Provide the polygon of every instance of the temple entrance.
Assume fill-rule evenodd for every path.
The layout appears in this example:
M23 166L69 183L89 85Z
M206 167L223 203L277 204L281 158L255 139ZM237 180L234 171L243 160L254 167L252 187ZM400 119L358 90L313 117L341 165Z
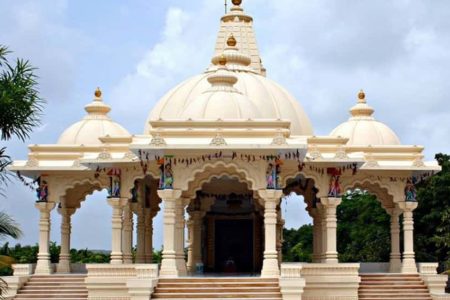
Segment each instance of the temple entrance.
M254 228L253 220L249 219L236 220L230 219L232 220L215 220L215 257L214 272L232 273L251 273L256 271L253 264L254 260L254 251L253 247L254 233Z
M218 177L203 185L202 190L197 193L197 199L192 202L188 208L188 212L191 216L190 229L190 247L188 251L188 269L193 273L198 273L198 265L203 266L203 272L226 275L241 274L257 274L261 272L264 246L263 218L264 210L253 197L253 192L249 190L246 184L226 176Z

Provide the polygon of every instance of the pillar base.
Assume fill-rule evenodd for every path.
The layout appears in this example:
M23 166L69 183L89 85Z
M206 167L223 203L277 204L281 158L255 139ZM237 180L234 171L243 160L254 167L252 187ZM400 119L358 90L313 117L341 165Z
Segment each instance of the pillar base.
M275 258L265 258L263 261L263 265L261 273L261 277L266 278L279 277L280 273L278 262L279 261Z
M392 258L390 259L389 272L392 273L400 273L402 268L402 263L400 258Z
M406 274L416 274L418 273L415 260L413 259L404 258L401 267L401 273Z
M57 265L56 269L56 273L71 273L70 261L66 260L62 260L60 259L59 263Z
M179 277L179 274L177 266L177 262L175 258L176 257L164 258L164 256L161 263L160 276L162 278L170 278Z
M50 260L38 260L36 265L35 272L36 275L48 275L53 274L53 269Z

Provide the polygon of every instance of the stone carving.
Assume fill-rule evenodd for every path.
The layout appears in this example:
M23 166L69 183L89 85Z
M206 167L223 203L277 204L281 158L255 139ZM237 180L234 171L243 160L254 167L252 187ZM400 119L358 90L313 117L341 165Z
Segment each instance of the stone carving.
M159 147L163 147L167 145L164 139L164 138L161 137L160 133L156 133L153 137L150 143L151 146Z
M271 144L272 145L278 145L276 146L286 145L287 143L286 139L283 134L282 132L278 132L277 136L275 136Z
M216 135L211 141L210 145L213 146L226 146L227 144L224 138L221 133L217 133Z
M107 148L103 148L102 150L103 151L99 153L98 158L98 159L103 160L107 160L112 158L111 154L108 152Z
M39 165L39 161L35 158L32 158L28 159L28 160L26 164L27 167L38 167Z

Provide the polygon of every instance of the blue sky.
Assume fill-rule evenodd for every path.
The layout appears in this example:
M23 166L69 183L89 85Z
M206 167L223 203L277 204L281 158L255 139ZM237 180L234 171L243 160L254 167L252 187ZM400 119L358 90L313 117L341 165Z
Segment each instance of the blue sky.
M450 3L445 0L382 0L378 1L364 0L244 0L244 9L254 17L258 43L269 77L284 85L301 103L311 119L316 135L326 135L336 126L348 118L348 110L355 102L357 92L364 87L369 103L376 109L375 118L388 124L399 136L403 143L425 145L427 158L432 159L435 152L450 152L450 111L448 90L450 74ZM94 88L102 87L105 101L112 106L111 116L133 133L142 133L147 115L161 96L180 81L201 72L208 66L223 9L223 0L174 1L134 0L125 1L113 0L0 0L0 43L8 45L15 55L28 59L39 69L41 95L47 102L43 123L25 144L17 141L5 143L14 159L26 159L27 143L54 143L65 128L84 116L83 106L91 101ZM103 194L96 194L88 199L74 217L73 246L106 249L110 247L110 211ZM33 193L16 183L7 189L7 199L1 199L1 207L12 214L21 224L25 233L21 243L36 243L38 236L38 214L34 206ZM310 221L298 203L290 200L287 211L287 225L294 226ZM59 241L59 216L54 212L52 239ZM159 215L155 223L155 246L161 243L161 221Z

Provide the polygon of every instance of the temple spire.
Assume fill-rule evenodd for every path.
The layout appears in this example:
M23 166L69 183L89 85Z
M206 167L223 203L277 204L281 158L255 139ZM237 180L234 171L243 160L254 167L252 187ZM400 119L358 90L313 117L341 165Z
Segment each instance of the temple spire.
M260 55L256 40L256 37L253 26L253 18L245 13L242 7L242 0L232 0L233 7L222 17L219 32L217 38L214 57L217 57L224 53L225 50L230 47L226 42L231 33L239 46L239 52L244 55L250 57L250 63L249 65L250 69L259 74L264 75L264 68L262 64Z

